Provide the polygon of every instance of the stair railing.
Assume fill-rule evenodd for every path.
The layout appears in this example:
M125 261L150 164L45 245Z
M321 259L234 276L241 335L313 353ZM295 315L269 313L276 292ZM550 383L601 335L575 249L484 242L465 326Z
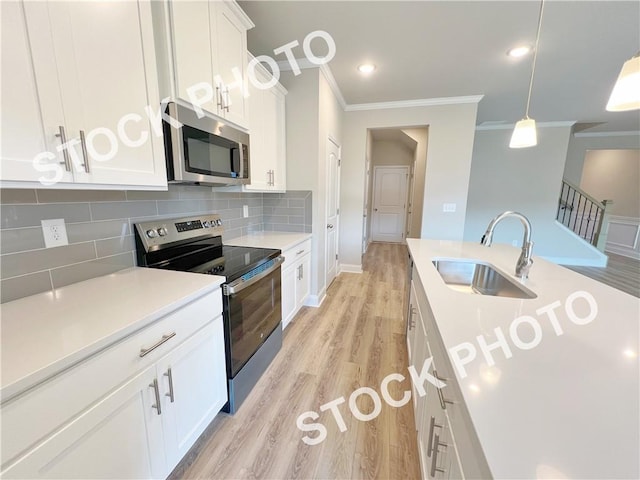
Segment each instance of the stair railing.
M614 203L610 200L599 201L575 185L563 180L559 199L556 219L579 236L600 250L604 252L608 231L610 206Z

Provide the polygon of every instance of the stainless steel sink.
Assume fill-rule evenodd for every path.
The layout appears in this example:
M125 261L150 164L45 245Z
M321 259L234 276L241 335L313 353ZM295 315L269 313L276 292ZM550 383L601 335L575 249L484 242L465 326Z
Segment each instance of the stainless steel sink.
M538 297L535 293L516 283L498 271L489 264L473 260L451 259L434 259L433 264L447 286L453 290L473 294L526 299L532 299Z

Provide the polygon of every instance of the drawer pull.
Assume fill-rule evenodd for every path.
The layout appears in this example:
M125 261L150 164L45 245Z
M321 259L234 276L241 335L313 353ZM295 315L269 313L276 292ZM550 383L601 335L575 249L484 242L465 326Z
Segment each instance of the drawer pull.
M302 250L301 250L297 252L296 251L296 255L300 255L300 254L304 253L304 249Z
M170 399L170 403L174 403L174 391L172 375L172 370L170 366L165 374L163 375L168 377L169 389L169 393L165 394L166 397L167 395Z
M446 446L446 444L439 442L439 435L435 434L434 437L435 437L434 444L432 460L431 467L430 476L435 477L436 472L444 473L445 470L437 467L437 463L438 449L439 446Z
M434 443L433 441L434 435L434 430L437 426L437 428L442 428L442 425L436 424L435 422L435 418L436 417L432 416L430 417L429 436L427 450L427 455L430 456L432 452Z
M139 356L142 357L146 356L148 354L175 336L176 336L176 332L173 332L167 335L163 335L161 339L155 344L147 349L143 348L141 350Z
M154 389L155 399L156 403L152 405L153 406L151 407L156 409L158 415L161 415L161 405L159 389L157 378L154 378L153 383L149 384L149 387Z

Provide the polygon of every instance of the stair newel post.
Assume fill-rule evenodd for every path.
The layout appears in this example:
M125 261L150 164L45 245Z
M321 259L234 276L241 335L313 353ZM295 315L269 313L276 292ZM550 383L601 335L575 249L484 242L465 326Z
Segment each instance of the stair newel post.
M602 200L603 209L597 226L597 229L594 238L594 244L599 251L604 252L607 240L609 227L609 223L611 214L611 207L614 203L613 200Z

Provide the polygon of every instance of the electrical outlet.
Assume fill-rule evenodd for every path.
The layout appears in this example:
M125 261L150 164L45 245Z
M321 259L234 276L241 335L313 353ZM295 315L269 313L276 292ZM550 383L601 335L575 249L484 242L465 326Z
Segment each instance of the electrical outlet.
M248 205L243 205L243 217L245 218L249 217L249 214Z
M41 221L46 249L47 248L57 247L67 245L69 244L64 219L50 219Z

